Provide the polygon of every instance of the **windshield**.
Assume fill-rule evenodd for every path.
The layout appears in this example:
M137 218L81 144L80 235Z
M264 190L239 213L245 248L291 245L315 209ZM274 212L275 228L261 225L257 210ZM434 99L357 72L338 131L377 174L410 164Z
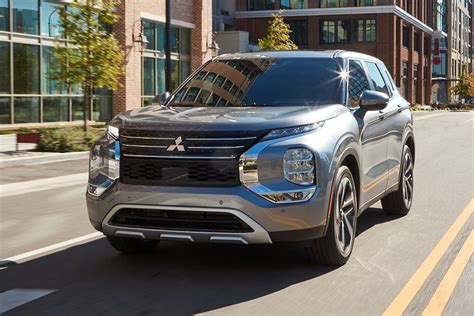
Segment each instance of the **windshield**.
M230 106L287 106L306 105L310 106L343 103L342 81L340 67L336 60L328 58L272 58L264 57L256 59L236 59L211 61L188 82L177 91L170 105L191 106L215 106L219 107Z

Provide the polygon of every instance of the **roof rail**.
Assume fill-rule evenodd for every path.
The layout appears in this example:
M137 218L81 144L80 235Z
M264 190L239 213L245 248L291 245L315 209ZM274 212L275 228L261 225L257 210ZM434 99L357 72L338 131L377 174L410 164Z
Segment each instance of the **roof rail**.
M344 52L344 50L335 50L332 55L332 58L336 58L338 54Z

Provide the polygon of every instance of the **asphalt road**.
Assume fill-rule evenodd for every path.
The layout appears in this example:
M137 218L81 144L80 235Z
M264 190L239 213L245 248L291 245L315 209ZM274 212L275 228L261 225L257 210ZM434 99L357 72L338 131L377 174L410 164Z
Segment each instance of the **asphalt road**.
M181 315L198 313L242 315L257 314L291 315L296 314L359 314L374 315L401 310L408 314L421 314L425 311L442 311L443 315L469 315L474 309L474 263L472 239L468 237L474 227L473 203L474 193L474 114L468 113L416 114L415 198L410 214L401 218L385 216L377 203L359 218L358 232L352 257L344 267L336 268L309 265L304 249L279 245L269 246L213 245L163 242L154 254L146 256L125 256L114 251L103 238L62 247L60 251L51 250L14 262L0 262L0 312L11 315ZM95 232L87 220L84 197L85 187L78 179L87 171L87 160L51 164L0 169L0 186L10 185L10 194L0 197L0 258L8 258ZM56 186L43 186L59 177L64 180L75 179L70 186L59 181ZM445 300L445 306L439 307L435 298Z

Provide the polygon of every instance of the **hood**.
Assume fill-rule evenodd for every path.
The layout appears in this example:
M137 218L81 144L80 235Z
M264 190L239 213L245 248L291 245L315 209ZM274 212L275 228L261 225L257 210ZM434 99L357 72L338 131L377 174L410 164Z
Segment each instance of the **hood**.
M304 125L326 120L336 117L341 109L346 108L341 105L329 105L325 106L300 106L244 107L179 107L171 108L152 106L129 111L117 115L110 123L111 125L124 128L183 131L258 131L276 129Z

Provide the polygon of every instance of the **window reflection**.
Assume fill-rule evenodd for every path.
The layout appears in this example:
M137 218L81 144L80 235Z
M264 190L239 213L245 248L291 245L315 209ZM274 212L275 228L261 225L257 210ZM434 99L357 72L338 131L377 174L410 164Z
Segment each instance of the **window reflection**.
M10 93L10 44L6 42L0 42L0 93L6 93L4 94Z
M14 123L35 123L39 122L39 98L23 97L14 97Z
M260 58L244 59L218 60L209 63L195 76L203 79L191 79L183 89L195 94L195 88L200 90L198 98L174 99L171 103L182 106L277 106L306 105L318 105L342 102L339 92L342 86L337 72L338 68L337 64L334 60L321 58L317 60L309 58L308 59L274 58L262 55ZM211 81L207 80L210 74L215 79ZM178 91L178 95L183 95L183 91Z
M9 20L10 22L9 15L9 0L0 0L0 31L9 31Z
M50 122L69 121L69 114L68 97L44 97L43 100L43 122Z
M60 94L67 93L67 86L57 80L50 79L56 70L57 69L53 68L59 66L55 54L55 47L43 46L42 49L42 89L43 93L48 94Z
M46 0L42 0L42 13L41 30L41 34L49 37L53 37L61 35L63 31L60 25L59 10L61 7L60 5L54 4Z
M39 46L34 45L20 44L14 43L14 92L18 94L35 94L39 93Z
M38 6L38 0L12 0L13 18L13 32L32 34L38 34L39 21Z
M0 124L9 124L11 123L10 110L10 97L0 97Z

